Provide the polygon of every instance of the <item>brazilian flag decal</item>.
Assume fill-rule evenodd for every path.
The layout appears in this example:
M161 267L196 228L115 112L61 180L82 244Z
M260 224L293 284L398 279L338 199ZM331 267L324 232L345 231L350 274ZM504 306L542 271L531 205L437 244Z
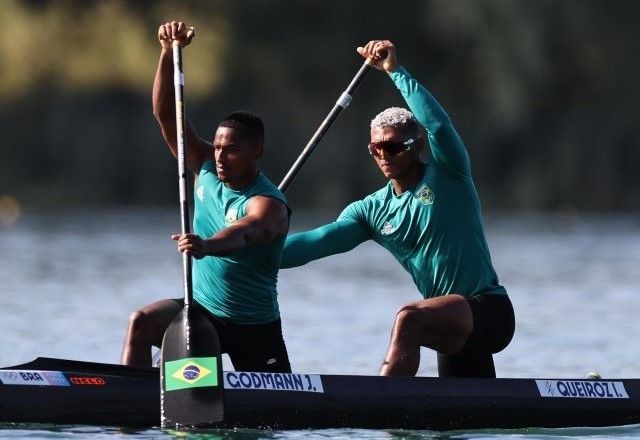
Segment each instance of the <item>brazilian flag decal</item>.
M171 391L189 388L204 387L213 387L218 386L217 357L194 357L165 362L164 366L165 378L165 391Z

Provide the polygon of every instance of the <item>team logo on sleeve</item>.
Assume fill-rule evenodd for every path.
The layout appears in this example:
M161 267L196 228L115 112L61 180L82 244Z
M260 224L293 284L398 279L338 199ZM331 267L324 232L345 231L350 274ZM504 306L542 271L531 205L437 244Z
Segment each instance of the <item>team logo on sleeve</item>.
M397 228L397 226L395 226L390 222L386 222L380 230L380 234L383 235L389 235L393 233Z
M415 195L418 200L423 204L430 205L434 203L435 193L424 183L417 191Z
M237 219L238 215L237 209L235 208L229 208L225 216L225 227L227 227L234 223Z
M201 202L204 200L204 187L203 185L199 185L196 190L196 194L198 198Z

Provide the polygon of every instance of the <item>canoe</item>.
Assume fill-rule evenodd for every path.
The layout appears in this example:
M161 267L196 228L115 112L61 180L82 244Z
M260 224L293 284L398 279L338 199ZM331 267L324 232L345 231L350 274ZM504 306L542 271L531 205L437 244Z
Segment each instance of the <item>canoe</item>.
M226 371L224 375L225 397L225 419L219 427L287 429L355 428L452 430L466 429L543 427L610 426L640 423L640 379L499 378L495 379L411 377L261 373ZM32 362L0 369L0 422L13 422L153 427L160 425L159 369L49 358L37 358Z

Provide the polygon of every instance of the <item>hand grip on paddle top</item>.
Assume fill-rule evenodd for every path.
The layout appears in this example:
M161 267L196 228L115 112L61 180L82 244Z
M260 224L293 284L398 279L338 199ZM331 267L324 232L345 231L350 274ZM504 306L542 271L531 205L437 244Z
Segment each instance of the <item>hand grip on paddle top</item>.
M358 47L357 52L363 57L371 60L374 67L385 72L389 73L394 70L398 63L394 44L388 40L371 40L363 47Z
M158 31L158 39L161 45L165 49L170 50L173 41L179 41L180 46L184 47L188 45L195 36L195 32L194 28L189 26L183 22L173 21L160 25Z

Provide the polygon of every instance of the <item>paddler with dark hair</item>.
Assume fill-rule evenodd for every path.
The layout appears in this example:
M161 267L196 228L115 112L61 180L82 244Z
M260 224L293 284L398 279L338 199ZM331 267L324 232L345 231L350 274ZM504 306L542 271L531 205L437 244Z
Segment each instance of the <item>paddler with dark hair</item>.
M336 221L311 231L290 235L287 240L281 268L289 268L331 255L348 251L367 240L373 240L391 252L412 277L423 299L402 306L396 314L387 355L380 370L382 376L411 376L417 373L420 360L420 347L429 347L438 353L438 371L440 376L495 377L493 354L503 350L511 340L515 326L513 309L505 288L499 284L485 237L479 199L472 177L469 155L450 119L435 98L397 62L395 47L391 41L375 40L357 49L362 56L373 58L376 68L387 73L402 95L411 111L403 108L387 108L371 121L369 152L389 183L383 188L345 208ZM424 162L427 144L431 154Z
M259 161L263 153L264 129L261 119L253 113L244 111L231 113L218 124L213 141L209 142L200 137L188 122L186 129L186 164L195 177L193 234L173 235L179 250L193 255L193 296L197 307L201 307L210 316L219 336L222 352L227 352L236 370L266 372L291 372L290 364L282 333L276 286L278 269L289 224L289 211L284 194L259 171ZM160 26L158 32L161 51L152 93L153 111L169 149L177 158L175 106L173 84L172 41L177 40L184 48L193 40L195 30L184 23L173 21ZM166 299L152 303L131 314L124 345L121 362L130 365L151 365L151 346L160 346L165 329L182 309L182 300Z

